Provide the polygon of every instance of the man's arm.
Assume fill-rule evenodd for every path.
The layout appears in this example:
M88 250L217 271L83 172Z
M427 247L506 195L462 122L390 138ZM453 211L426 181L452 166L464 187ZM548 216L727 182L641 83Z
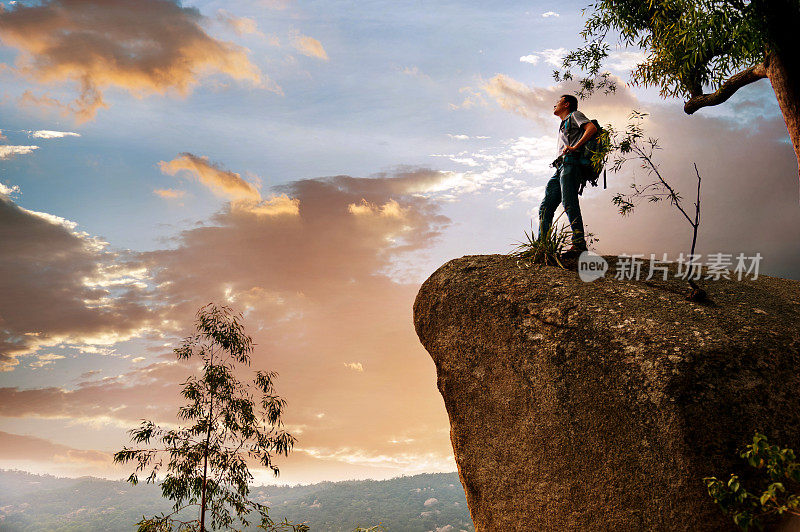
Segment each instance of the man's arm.
M564 153L573 153L579 151L582 147L597 131L597 127L593 123L589 122L582 126L584 132L582 136L574 146L566 146L564 149Z

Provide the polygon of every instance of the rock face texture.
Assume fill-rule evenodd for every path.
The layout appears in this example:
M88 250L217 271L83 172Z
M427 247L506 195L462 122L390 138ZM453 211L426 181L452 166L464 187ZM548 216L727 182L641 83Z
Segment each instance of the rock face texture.
M706 494L703 476L725 477L742 467L735 452L751 440L756 429L776 443L800 450L800 282L762 276L755 280L705 281L711 301L702 305L686 301L684 281L623 281L608 277L584 284L575 271L536 265L520 267L512 257L496 256L467 256L445 264L424 283L414 305L414 321L419 338L436 363L439 387L449 416L455 457L477 531L627 531L660 530L714 531L737 530Z

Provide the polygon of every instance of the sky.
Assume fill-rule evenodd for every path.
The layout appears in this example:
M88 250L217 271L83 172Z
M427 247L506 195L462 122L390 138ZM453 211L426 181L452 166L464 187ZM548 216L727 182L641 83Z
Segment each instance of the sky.
M283 421L298 441L290 457L277 459L279 478L255 468L257 482L304 483L455 471L447 415L436 385L435 367L414 333L411 308L421 282L447 260L469 254L507 253L533 228L556 147L554 102L576 85L553 82L552 72L566 51L580 45L584 3L574 2L439 2L244 0L175 3L168 0L46 0L3 3L0 19L0 467L65 476L127 477L130 468L112 465L111 455L129 442L127 432L145 418L167 425L176 423L180 384L197 367L177 362L172 351L192 330L196 310L210 301L238 310L256 343L252 369L277 371L276 389L288 402ZM770 84L764 79L739 91L727 104L686 116L679 100L660 98L656 89L628 86L629 74L641 53L615 47L608 63L619 90L582 100L580 110L601 123L623 128L632 109L648 113L642 127L663 147L655 153L660 169L689 205L694 199L695 162L703 179L698 253L761 254L760 274L800 279L800 208L796 160ZM583 217L597 252L677 256L691 244L691 227L669 204L640 205L631 216L620 217L610 198L650 177L634 164L608 176L608 188L587 189L582 198Z

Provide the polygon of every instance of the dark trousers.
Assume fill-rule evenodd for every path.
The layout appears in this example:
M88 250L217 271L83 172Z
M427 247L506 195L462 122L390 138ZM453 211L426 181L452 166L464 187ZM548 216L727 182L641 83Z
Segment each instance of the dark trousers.
M539 215L539 240L550 229L554 214L559 204L563 203L572 231L572 243L576 248L586 249L583 223L579 203L578 189L580 180L581 170L578 164L567 161L559 166L554 174L547 183L544 197L540 206Z

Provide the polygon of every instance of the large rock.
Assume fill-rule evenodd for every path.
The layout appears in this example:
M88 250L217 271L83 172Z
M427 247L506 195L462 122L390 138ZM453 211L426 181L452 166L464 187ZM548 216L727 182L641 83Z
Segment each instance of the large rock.
M413 308L418 337L436 363L439 387L450 419L452 447L477 531L718 530L735 529L708 496L702 477L725 476L741 466L735 452L750 440L757 429L772 440L800 451L800 282L762 276L754 281L707 281L710 303L700 304L685 301L686 285L678 280L650 282L606 278L585 284L576 272L538 265L525 266L506 256L469 256L446 263L423 284Z

